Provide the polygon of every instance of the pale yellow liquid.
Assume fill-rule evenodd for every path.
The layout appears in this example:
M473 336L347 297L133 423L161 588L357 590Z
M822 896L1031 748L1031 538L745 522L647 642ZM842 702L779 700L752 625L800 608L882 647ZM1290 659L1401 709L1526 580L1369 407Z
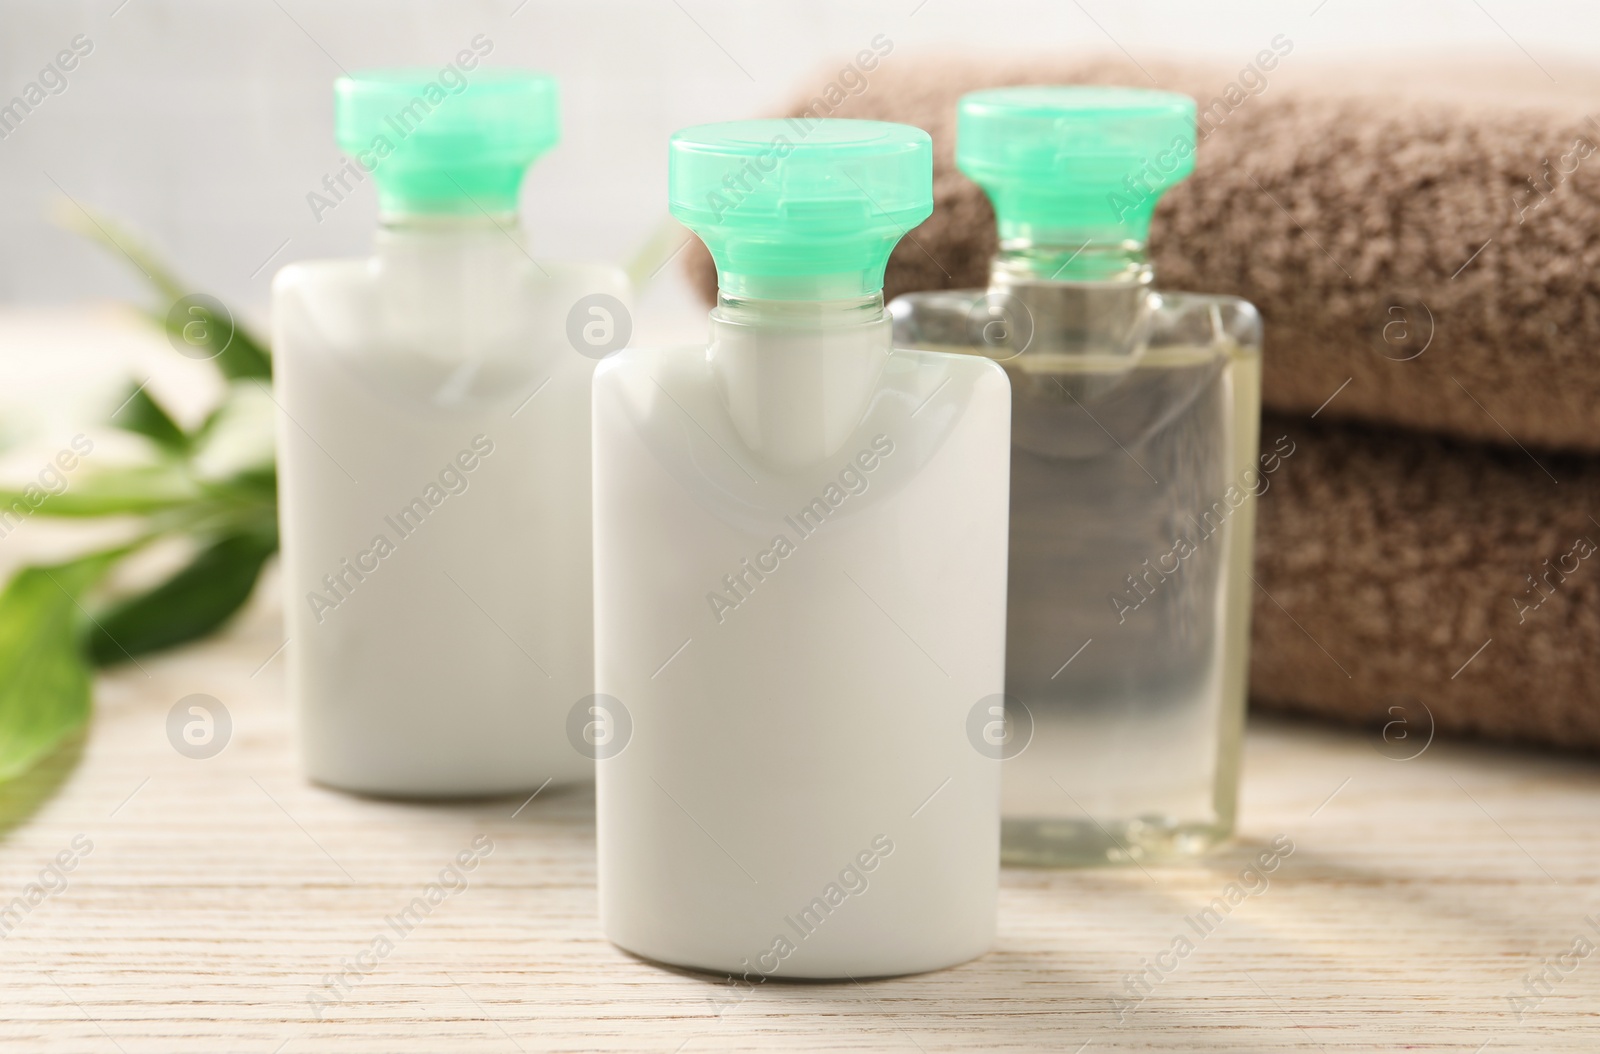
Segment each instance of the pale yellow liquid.
M1230 835L1234 823L1239 735L1247 681L1250 557L1256 500L1260 359L1255 348L1219 346L1151 349L1130 371L1126 358L1027 354L1010 368L1014 389L1007 693L1026 704L1035 725L1028 747L1004 764L1003 859L1010 863L1048 865L1143 861L1197 853ZM1179 538L1193 544L1190 556L1177 556Z
M1003 363L1014 386L1006 695L1024 704L1033 728L1025 749L1004 761L1002 860L1015 865L1060 866L1145 862L1197 854L1229 837L1235 822L1240 734L1247 687L1252 544L1259 471L1260 351L1219 336L1215 343L1155 346L1136 357L1033 348ZM1180 537L1194 545L1188 557L1172 556ZM1109 599L1114 593L1134 609L1118 612ZM1008 714L1016 736L1029 721ZM990 351L962 345L941 350Z

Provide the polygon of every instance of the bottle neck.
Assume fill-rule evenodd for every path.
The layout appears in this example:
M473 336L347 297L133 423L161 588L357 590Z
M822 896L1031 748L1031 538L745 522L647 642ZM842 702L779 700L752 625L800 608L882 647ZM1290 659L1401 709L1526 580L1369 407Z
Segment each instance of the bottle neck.
M473 335L512 327L530 280L540 275L524 248L514 212L491 217L478 212L472 216L428 214L383 217L374 239L374 251L369 263L375 280L375 292L386 322L409 343L434 347L468 346L478 339Z
M1158 302L1152 289L1154 273L1142 242L1050 244L1005 241L991 263L990 301L1001 298L995 308L1008 315L1008 333L1022 347L1006 348L1012 356L1028 354L1036 367L1043 367L1055 356L1104 356L1134 360L1142 352L1152 311Z
M806 301L745 298L720 292L718 305L710 314L709 365L730 418L748 449L766 464L779 469L796 469L834 455L861 422L892 349L892 326L880 290L868 296Z
M1019 239L1003 242L991 262L991 287L1006 287L1023 284L1058 283L1149 287L1153 281L1153 266L1148 262L1145 243L1135 241L1108 243L1065 239L1046 243Z
M376 240L379 246L412 243L452 243L467 244L497 240L503 243L521 245L522 233L518 213L513 211L490 213L380 213Z
M769 299L738 296L719 289L718 302L710 315L714 331L719 327L746 327L756 331L767 330L787 335L809 331L817 332L847 330L880 325L885 317L884 300L881 291L865 296L836 299L803 300Z
M382 215L374 240L374 262L394 296L437 298L445 287L456 289L458 296L497 296L526 279L526 272L535 267L525 248L515 212L491 215L437 214Z

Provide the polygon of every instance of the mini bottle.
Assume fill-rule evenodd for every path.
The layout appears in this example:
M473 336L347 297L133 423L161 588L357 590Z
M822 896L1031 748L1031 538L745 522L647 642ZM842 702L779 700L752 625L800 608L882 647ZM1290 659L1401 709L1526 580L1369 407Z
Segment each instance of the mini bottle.
M518 190L526 167L558 140L557 85L542 74L481 69L440 85L430 72L384 70L339 79L335 88L339 146L355 162L344 175L377 183L381 224L371 258L293 264L275 276L273 321L289 687L298 714L303 763L313 781L362 793L403 796L488 795L589 777L593 763L570 743L565 730L569 709L593 691L589 388L595 363L627 323L625 278L611 269L537 262L527 254L517 223Z
M929 292L898 298L892 306L897 344L983 353L1002 362L1014 389L1002 858L1008 863L1052 866L1147 860L1195 854L1229 835L1234 824L1240 735L1247 683L1254 501L1270 482L1257 461L1260 399L1260 322L1253 306L1236 298L1154 292L1146 245L1151 214L1160 194L1193 171L1195 104L1185 96L1142 90L1078 87L1023 87L977 92L960 100L956 164L987 193L997 216L1000 243L987 290Z
M881 122L791 120L708 125L676 133L669 150L669 209L707 244L718 267L719 293L706 348L625 351L601 363L595 379L596 674L608 744L596 767L599 886L604 932L616 944L645 958L745 979L866 977L934 970L983 954L994 936L998 869L999 761L967 733L972 716L1002 692L1009 393L1003 370L982 357L894 350L881 290L891 247L931 212L931 142L922 130Z

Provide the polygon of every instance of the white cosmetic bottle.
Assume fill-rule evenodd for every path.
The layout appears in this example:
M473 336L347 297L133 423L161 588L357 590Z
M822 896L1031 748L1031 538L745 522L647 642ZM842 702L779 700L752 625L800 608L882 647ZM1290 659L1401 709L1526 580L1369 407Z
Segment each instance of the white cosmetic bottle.
M883 268L894 243L932 211L930 139L909 126L849 121L758 121L686 129L670 143L671 211L706 241L718 264L720 292L708 348L624 352L601 363L594 389L597 710L602 727L597 794L601 912L607 938L644 958L747 978L857 978L936 970L983 954L994 938L998 868L999 762L983 732L1003 689L1010 390L1002 369L980 357L893 350L881 293Z
M428 71L373 72L339 80L335 92L340 147L374 172L382 223L372 258L291 264L275 278L273 319L290 693L298 712L303 763L310 779L342 789L389 796L456 796L507 793L590 776L592 764L565 735L566 716L592 689L589 391L595 361L626 339L626 279L610 268L536 263L524 250L516 223L517 193L525 168L558 138L557 88L548 76L480 70L446 86L430 82Z

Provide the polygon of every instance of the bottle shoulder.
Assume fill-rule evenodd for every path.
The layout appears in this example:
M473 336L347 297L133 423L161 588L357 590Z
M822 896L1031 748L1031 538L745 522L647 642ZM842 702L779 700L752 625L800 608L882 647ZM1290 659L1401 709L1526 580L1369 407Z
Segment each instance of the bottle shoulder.
M271 287L274 299L302 295L314 289L343 286L352 286L364 280L370 260L363 258L326 258L291 262L280 268L273 276Z
M1156 345L1178 343L1217 345L1228 348L1236 355L1259 355L1262 339L1262 319L1254 305L1240 297L1221 295L1162 291L1157 294L1158 304L1151 318L1151 343Z
M1238 297L1177 291L1153 291L1141 300L1128 300L1125 287L1051 286L1073 296L1045 297L1038 286L1016 291L977 288L921 291L898 296L889 306L897 345L1010 359L1030 357L1036 366L1062 355L1114 355L1141 345L1166 351L1181 348L1188 356L1209 351L1229 359L1258 355L1263 334L1260 315L1252 304Z
M544 344L566 346L592 360L596 341L623 343L631 326L632 293L627 277L620 269L603 265L550 262L503 269L478 267L452 268L446 263L411 260L396 268L377 257L304 261L289 265L276 274L272 289L274 327L285 342L346 349L352 353L374 348L388 355L416 348L432 357L440 349L506 345L509 349L535 339Z
M842 451L854 450L875 437L888 437L916 455L901 459L905 464L930 462L942 450L980 450L979 458L1003 460L1009 447L1010 381L994 362L971 356L884 349L843 362L826 355L763 349L733 364L702 346L628 349L605 358L594 372L592 392L597 452L648 449L692 490L706 473L718 477L717 492L737 492L748 482L789 480L833 464Z
M1009 392L1009 381L1006 371L994 360L981 355L897 347L890 350L884 372L889 375L921 374L966 381L981 388ZM707 345L679 345L662 347L628 347L608 355L601 360L595 372L596 383L622 383L632 377L656 375L663 372L681 373L708 363ZM712 376L708 370L704 376L709 384Z
M440 290L452 287L462 275L461 267L452 261L407 261L403 271L386 268L379 256L308 259L287 264L275 273L272 283L273 297L303 295L336 296L343 294L360 297L392 284L414 285L438 278ZM541 294L571 290L576 296L602 292L627 302L632 300L632 286L624 270L614 265L583 261L527 259L516 264L510 282L501 284L510 294Z

